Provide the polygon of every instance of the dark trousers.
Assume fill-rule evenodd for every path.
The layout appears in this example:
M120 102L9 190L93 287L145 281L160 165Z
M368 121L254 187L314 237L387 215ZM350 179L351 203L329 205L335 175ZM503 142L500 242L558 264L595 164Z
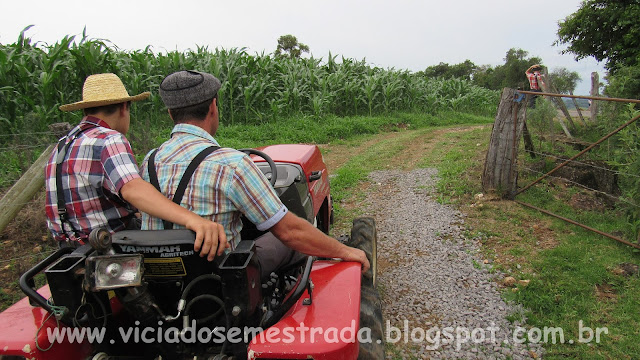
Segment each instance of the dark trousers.
M264 279L268 278L271 273L287 266L297 264L303 261L307 256L288 247L278 239L270 232L269 232L256 239L256 253L257 259L261 267L261 278Z
M536 101L538 97L538 95L529 95L529 104L528 104L530 108L535 108ZM532 89L529 91L536 92L542 92L542 90L538 89Z

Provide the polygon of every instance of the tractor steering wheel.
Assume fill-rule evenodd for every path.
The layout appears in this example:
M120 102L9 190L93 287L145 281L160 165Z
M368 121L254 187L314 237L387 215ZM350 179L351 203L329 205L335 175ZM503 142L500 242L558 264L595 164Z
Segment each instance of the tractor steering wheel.
M271 172L271 177L269 180L271 185L275 187L275 185L277 178L277 168L275 164L271 158L268 155L261 151L255 149L247 148L245 149L240 149L238 150L245 153L248 155L256 155L262 158L269 164Z

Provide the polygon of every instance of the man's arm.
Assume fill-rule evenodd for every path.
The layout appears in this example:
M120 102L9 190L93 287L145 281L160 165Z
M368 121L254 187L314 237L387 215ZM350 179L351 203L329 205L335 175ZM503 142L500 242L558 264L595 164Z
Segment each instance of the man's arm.
M337 240L328 236L307 221L289 212L276 224L270 230L279 240L289 247L306 255L331 258L339 258L348 261L355 261L362 263L362 272L366 272L369 269L370 265L365 253L359 249L349 247L341 243Z
M540 67L540 68L543 67L539 64L533 64L535 65L531 65L525 72L525 74L529 75L530 73L531 75L531 71L533 68Z
M546 91L546 84L544 80L545 78L544 74L540 74L537 79L540 87L543 90L541 91Z
M201 256L207 256L208 261L212 261L216 255L222 255L225 249L229 247L223 226L209 220L203 218L179 205L175 204L159 192L149 183L140 178L136 178L124 184L120 190L121 196L139 210L147 213L153 216L178 224L182 225L196 233L196 240L194 246L194 250L199 251Z

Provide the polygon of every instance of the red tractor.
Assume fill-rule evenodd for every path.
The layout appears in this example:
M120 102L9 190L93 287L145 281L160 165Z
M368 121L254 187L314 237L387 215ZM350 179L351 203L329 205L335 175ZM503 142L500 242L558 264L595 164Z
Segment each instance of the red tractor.
M373 218L355 219L348 244L365 250L373 267L363 276L358 263L308 257L304 262L271 274L268 280L261 279L255 253L254 240L244 240L223 258L208 262L193 251L194 234L189 230L123 231L112 235L101 229L91 232L90 243L76 249L62 248L25 273L20 280L20 286L27 296L0 314L0 359L95 359L384 359L383 325L379 298L375 285L376 257L376 232ZM306 219L327 234L333 219L327 168L317 147L310 145L276 145L247 151L270 181L289 210ZM254 239L261 234L251 223L245 223L241 239ZM44 272L48 285L35 289L34 276Z

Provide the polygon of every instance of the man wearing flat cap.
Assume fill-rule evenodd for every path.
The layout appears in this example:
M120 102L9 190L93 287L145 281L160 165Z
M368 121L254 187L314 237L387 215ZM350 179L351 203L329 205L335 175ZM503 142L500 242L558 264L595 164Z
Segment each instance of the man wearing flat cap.
M220 81L210 74L196 71L180 71L167 76L161 83L159 93L175 125L169 140L147 155L141 169L142 176L156 185L162 193L175 199L176 194L180 194L182 204L200 215L223 225L232 250L239 241L242 227L241 214L257 226L258 231L270 231L256 240L257 256L263 279L276 269L295 262L307 255L356 261L363 264L363 272L370 267L364 251L349 247L326 235L307 221L288 211L264 175L245 153L229 148L221 148L214 138L219 125L217 92L221 87ZM161 229L167 224L154 217L142 214L142 229ZM185 173L196 156L202 160L192 173ZM184 186L179 185L185 177Z
M63 241L72 246L83 244L92 230L98 228L105 228L112 233L126 228L135 217L136 208L151 215L181 224L196 232L195 250L212 261L217 254L222 254L228 246L225 233L221 226L171 202L150 184L141 179L138 168L129 143L125 136L130 126L130 103L149 98L149 91L130 97L118 75L113 74L98 74L87 77L83 87L83 101L60 106L61 111L83 110L85 115L80 123L63 138L54 149L45 169L47 195L45 204L48 226L56 240Z

